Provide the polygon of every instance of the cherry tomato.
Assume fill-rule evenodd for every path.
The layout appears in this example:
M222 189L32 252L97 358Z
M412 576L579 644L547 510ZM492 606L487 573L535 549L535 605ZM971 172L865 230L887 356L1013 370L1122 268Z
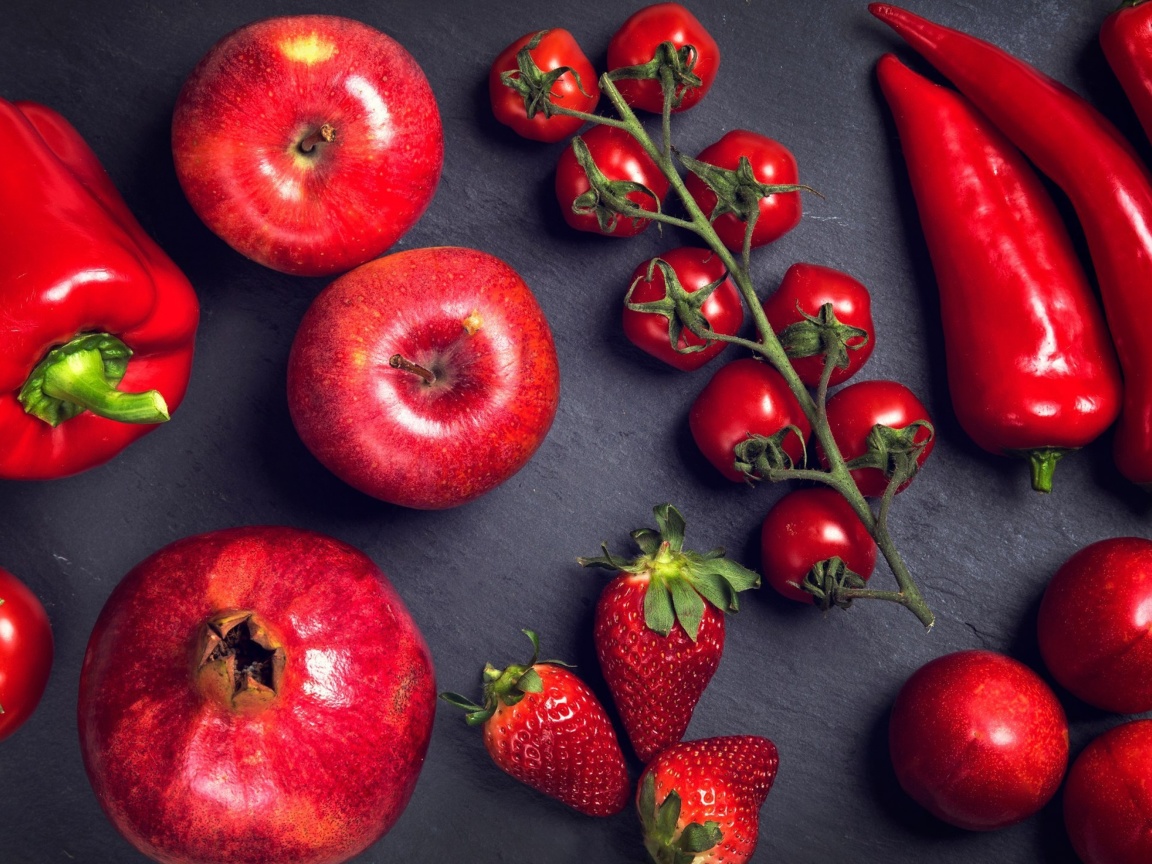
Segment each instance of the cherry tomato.
M829 383L835 386L854 376L870 357L874 347L874 324L871 311L871 299L867 288L852 276L833 268L807 263L796 263L789 268L778 290L763 303L763 308L774 331L779 334L791 325L804 321L803 313L816 317L825 304L832 304L834 314L840 324L866 331L867 337L855 336L846 340L848 367L833 369ZM818 387L824 365L824 354L793 358L792 364L802 381L811 387Z
M924 665L907 680L894 703L889 730L890 753L898 780L908 794L938 818L967 830L992 830L1016 823L1039 811L1055 794L1068 763L1068 729L1065 715L1054 694L1037 674L1016 660L994 652L972 650L945 655Z
M680 102L671 109L675 112L687 110L702 99L714 82L720 63L720 52L717 43L694 15L678 3L660 3L643 8L626 20L610 41L607 54L607 66L610 71L626 67L645 65L654 59L658 46L669 41L678 49L688 46L695 48L689 71L702 81L698 86L679 89ZM655 79L634 80L623 79L613 82L629 105L656 113L663 113L663 91L660 81Z
M868 449L867 439L874 426L880 425L899 430L918 422L931 422L927 410L908 388L897 382L882 380L857 382L835 393L827 402L827 418L833 436L845 460L849 461L865 454ZM852 475L863 496L879 497L883 494L888 484L888 478L883 470L869 467L852 470ZM917 465L921 467L934 447L931 430L920 426L912 437L915 444L927 442L916 459ZM911 482L911 478L899 486L898 491L902 491Z
M1146 864L1152 860L1152 833L1148 830L1152 821L1152 719L1130 722L1114 728L1093 740L1073 763L1065 787L1063 804L1065 825L1075 851L1084 864Z
M714 332L734 336L743 324L744 312L741 298L722 261L709 250L695 247L680 247L661 254L659 258L671 266L683 288L690 294L723 279L703 303L699 310ZM698 369L722 351L727 344L716 340L708 344L683 327L677 343L681 348L706 344L701 350L682 354L672 347L669 335L669 319L658 313L637 312L625 306L623 313L623 328L628 339L640 349L674 367L686 371ZM666 297L665 273L658 266L652 267L653 260L640 265L632 275L631 303L637 304L658 301ZM651 267L652 279L647 279Z
M1152 541L1134 536L1102 540L1078 551L1058 570L1045 591L1038 617L1039 645L1044 661L1055 679L1076 696L1094 706L1119 713L1141 713L1152 710L1152 642L1148 638L1152 600Z
M802 584L816 563L839 557L849 569L866 579L872 574L877 558L877 547L864 525L843 496L830 488L808 488L791 491L779 500L766 516L761 530L762 572L769 584L785 597L809 604L815 602L812 594L790 583Z
M581 136L598 168L609 181L625 181L640 184L652 192L656 198L637 190L628 192L625 197L644 210L656 212L668 193L669 181L635 139L625 130L607 126L595 126ZM633 219L614 214L607 220L611 230L604 230L593 213L575 213L572 208L575 201L591 188L585 171L578 161L571 144L560 157L557 167L555 189L562 213L567 223L575 229L617 237L632 237L647 228L651 219Z
M810 425L795 397L780 374L767 363L749 358L730 362L718 370L696 399L689 413L690 430L701 452L727 479L742 483L746 477L734 468L736 446L753 434L772 436L791 425L800 429L800 436L789 433L783 440L783 450L798 465L803 459L803 441L810 432Z
M747 157L756 180L767 185L794 185L798 183L798 168L795 158L789 150L775 140L751 131L735 129L699 153L696 160L732 171L738 168L741 156ZM751 241L752 248L765 245L778 239L796 226L802 217L802 204L799 191L775 193L759 199L759 212ZM731 213L726 213L713 220L713 226L724 245L735 252L743 250L746 222ZM717 203L716 193L697 175L691 172L684 178L688 191L704 213L711 216Z
M0 740L9 736L28 719L37 706L44 691L52 665L54 644L48 617L38 598L16 577L0 568L0 673Z
M528 51L541 72L545 74L563 67L570 69L554 81L551 87L552 103L568 109L589 113L595 109L600 97L597 75L594 68L569 31L560 27L526 34L504 49L493 63L489 75L489 90L492 107L497 120L525 138L546 142L556 142L572 136L585 122L571 116L555 115L549 117L539 108L531 119L527 116L524 98L517 90L504 84L502 78L504 72L515 72L520 75L517 54L542 31L542 36L538 45Z

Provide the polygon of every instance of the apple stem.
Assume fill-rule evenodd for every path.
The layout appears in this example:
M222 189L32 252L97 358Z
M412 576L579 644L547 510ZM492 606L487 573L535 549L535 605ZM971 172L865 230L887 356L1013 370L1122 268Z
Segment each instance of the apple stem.
M336 138L336 129L331 124L325 123L320 128L301 140L298 146L300 151L304 153L312 153L316 146L322 143L330 143Z
M431 384L436 381L436 375L428 369L410 361L399 354L393 354L389 360L389 365L393 368L400 369L420 376L426 383Z

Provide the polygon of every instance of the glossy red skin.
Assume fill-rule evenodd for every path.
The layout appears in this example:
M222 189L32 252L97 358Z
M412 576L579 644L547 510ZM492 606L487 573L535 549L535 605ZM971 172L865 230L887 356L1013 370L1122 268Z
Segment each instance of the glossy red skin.
M497 766L517 780L590 816L609 816L621 811L628 802L631 789L623 754L608 715L591 690L575 674L560 666L541 663L532 667L541 677L544 689L539 693L527 693L514 705L499 704L494 714L483 726L485 746Z
M54 652L54 641L47 613L35 594L22 582L6 570L0 567L0 709L0 742L11 735L26 722L35 710L44 692L51 670Z
M974 831L994 830L1019 822L1039 811L1054 795L1066 770L1068 755L1068 729L1062 707L1047 685L1031 669L1006 656L988 651L976 650L953 653L933 660L915 672L900 691L893 708L889 730L890 752L897 779L908 794L937 817L958 827Z
M610 180L630 181L644 186L651 191L662 204L669 190L668 180L635 139L624 130L606 126L594 126L581 136L598 168ZM577 161L573 148L569 146L561 155L557 163L555 190L562 214L568 225L577 230L623 238L635 236L647 228L652 220L643 218L634 220L617 215L612 231L605 233L594 215L573 213L572 207L574 200L591 188L586 174ZM641 208L653 212L658 210L657 200L642 192L636 191L628 194L627 198Z
M524 138L543 142L558 142L576 133L585 123L582 119L557 114L547 118L542 110L528 119L523 98L515 90L502 83L502 72L518 70L517 55L540 31L534 31L519 38L502 51L489 71L489 94L495 118ZM596 71L570 32L562 28L553 28L546 31L538 46L529 52L538 67L545 73L561 67L569 67L572 71L560 76L552 86L553 102L557 106L586 113L592 113L601 98Z
M1121 473L1135 484L1152 484L1152 342L1146 335L1147 295L1144 287L1152 281L1152 178L1122 134L1084 99L1027 64L988 43L938 25L896 7L879 3L868 6L872 13L890 26L941 72L1046 175L1061 187L1073 204L1087 240L1109 328L1123 372L1124 384L1123 405L1114 441L1114 458Z
M855 375L871 356L875 343L875 328L872 315L870 293L864 285L848 274L830 267L801 262L792 265L786 273L778 289L763 302L764 311L774 331L779 334L790 325L804 320L801 311L815 317L826 303L831 303L837 320L842 324L865 330L869 336L866 341L861 338L849 340L848 367L834 369L830 378L831 387L840 384ZM823 354L809 357L792 359L792 365L803 382L811 387L818 387L823 372L824 362Z
M243 255L274 269L291 274L316 276L344 272L386 251L418 220L431 201L439 180L443 159L443 134L434 94L416 60L394 39L360 22L334 16L312 15L272 18L247 25L222 38L192 71L178 97L173 118L172 142L177 178L194 210L212 231ZM300 140L327 122L337 130L334 142L316 146L314 159L297 152Z
M606 586L597 605L594 624L594 640L602 672L634 750L642 762L646 763L668 747L681 741L697 704L718 666L722 655L725 636L725 614L707 601L696 641L691 639L680 624L676 624L666 637L652 630L645 624L644 597L651 578L645 575L621 573Z
M877 547L864 525L848 503L837 491L826 488L806 488L790 491L776 503L766 516L761 531L762 570L765 580L783 596L802 603L814 604L814 596L789 582L802 583L815 564L836 557L841 558L849 569L866 579L873 573L877 557Z
M793 153L775 140L748 130L734 129L699 153L696 160L725 169L735 170L739 165L741 155L748 158L756 180L773 185L794 185L798 183L798 167ZM802 216L802 202L799 191L777 193L760 199L759 215L750 240L752 248L763 246L778 239L798 225ZM729 212L713 220L712 224L724 245L732 251L742 251L747 224ZM711 215L717 203L716 194L695 174L688 172L684 184L704 214Z
M1040 651L1053 677L1077 697L1104 710L1133 714L1152 710L1152 642L1149 638L1149 628L1152 623L1152 541L1132 536L1102 540L1077 551L1057 572L1046 589L1037 620Z
M852 384L836 392L827 402L827 416L830 430L846 462L863 455L867 452L867 437L875 425L882 425L897 429L905 428L915 422L931 420L927 410L919 400L907 387L895 381L873 380ZM879 468L861 468L850 472L862 494L868 497L878 497L883 495L889 480ZM933 437L923 449L917 459L917 465L922 467L936 443ZM918 443L928 439L930 433L922 428L915 438ZM898 487L897 492L904 490L911 483L911 478ZM820 452L822 463L825 456Z
M652 761L641 776L637 792L649 774L655 774L655 799L658 807L674 789L682 800L682 808L677 824L679 832L692 823L716 822L722 834L721 843L692 860L697 864L743 864L751 859L757 845L759 830L759 812L773 784L779 765L778 748L769 740L755 735L719 737L680 743L665 751Z
M641 9L628 18L610 40L607 53L607 68L611 71L621 68L646 64L653 59L658 46L668 40L678 48L691 44L696 50L696 61L692 70L702 81L701 86L685 90L680 105L672 109L674 113L686 110L700 101L712 86L720 65L720 50L715 40L694 15L678 3L658 3ZM663 91L658 79L634 80L623 79L613 82L629 106L657 113L663 112Z
M975 443L992 453L1081 448L1102 434L1119 415L1122 396L1120 371L1103 316L1058 212L1024 157L962 97L917 75L889 54L877 64L880 85L893 110L939 286L950 392L958 421Z
M695 400L689 414L690 430L703 455L728 479L734 482L744 482L746 478L734 468L735 455L734 448L752 434L771 436L790 425L799 428L799 435L789 433L784 442L784 450L798 466L803 460L803 442L811 432L810 423L781 375L765 362L748 358L731 362L720 368Z
M232 529L186 538L164 548L134 568L112 593L94 627L81 672L78 718L84 764L96 795L109 819L139 851L165 864L336 864L360 852L388 831L403 811L415 785L430 738L436 692L431 658L419 630L386 577L364 553L323 535L289 528L256 527ZM199 628L215 613L231 609L253 610L282 641L286 657L282 689L264 711L244 716L201 694L193 674Z
M1120 83L1147 136L1152 137L1152 8L1146 1L1135 5L1125 4L1107 16L1101 26L1099 38L1104 55Z
M172 413L182 401L189 379L199 312L196 294L183 274L141 228L88 145L65 119L51 109L31 102L10 103L0 100L0 133L12 148L0 175L0 234L7 239L0 261L0 397L0 479L50 479L73 474L103 464L157 425L118 422L85 411L55 427L25 412L16 396L46 352L86 332L106 332L123 340L134 353L119 389L126 392L160 391Z
M685 291L693 293L723 278L722 282L702 305L701 311L713 332L736 336L744 321L743 302L722 261L711 250L695 247L678 247L657 256L672 267ZM687 372L700 368L720 353L726 346L725 342L713 341L697 352L679 353L671 347L667 318L659 314L638 312L624 307L622 315L623 330L628 339L640 349L673 367ZM658 267L653 268L651 281L647 278L651 261L646 261L633 272L629 285L634 285L631 296L632 303L643 303L661 300L667 295L663 271ZM677 344L682 347L707 344L684 327Z
M288 367L288 402L293 423L308 449L337 476L363 492L389 502L419 509L441 509L469 502L509 479L528 461L547 435L559 402L559 370L550 328L530 289L509 265L486 253L452 246L404 251L373 261L336 280L317 297L302 321L291 350ZM389 367L389 358L397 353L443 375L429 386L417 374ZM482 325L470 336L463 325L474 311Z
M1152 859L1152 765L1152 720L1136 720L1114 728L1093 740L1077 758L1070 769L1063 796L1064 822L1073 847L1083 864L1145 864Z

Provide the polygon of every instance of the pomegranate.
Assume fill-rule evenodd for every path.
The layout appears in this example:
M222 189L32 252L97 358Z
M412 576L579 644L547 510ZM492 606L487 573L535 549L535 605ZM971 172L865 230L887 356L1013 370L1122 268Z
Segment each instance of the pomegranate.
M333 864L356 855L386 833L402 813L417 781L431 734L436 689L430 654L413 620L384 574L362 552L323 535L289 528L255 527L224 530L179 540L134 567L110 596L91 635L81 674L78 720L84 761L92 786L108 818L138 850L164 864Z

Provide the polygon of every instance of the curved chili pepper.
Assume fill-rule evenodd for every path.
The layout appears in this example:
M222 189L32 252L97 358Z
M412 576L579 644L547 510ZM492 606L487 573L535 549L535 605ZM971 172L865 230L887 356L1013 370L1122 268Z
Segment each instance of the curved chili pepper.
M1152 140L1152 4L1141 0L1127 0L1104 20L1099 35L1100 43L1106 58L1134 109L1147 137Z
M882 91L893 111L940 292L949 386L955 413L966 433L983 449L1002 455L1021 455L1030 459L1035 490L1051 492L1052 472L1061 456L1094 440L1116 420L1122 402L1120 373L1106 325L1054 204L1021 154L962 97L917 75L889 53L876 66Z
M1106 316L1124 375L1123 405L1114 443L1114 458L1121 473L1135 484L1152 485L1152 342L1147 333L1152 308L1148 302L1152 285L1152 180L1120 132L1082 98L1029 65L986 42L929 21L895 6L873 3L868 10L891 27L945 76L1050 178L1068 195L1083 227L1098 280Z
M195 294L183 274L139 226L95 156L76 130L56 112L39 104L0 102L0 134L7 151L0 171L0 333L0 479L46 479L75 473L102 463L169 416L182 400L188 382L199 310Z

